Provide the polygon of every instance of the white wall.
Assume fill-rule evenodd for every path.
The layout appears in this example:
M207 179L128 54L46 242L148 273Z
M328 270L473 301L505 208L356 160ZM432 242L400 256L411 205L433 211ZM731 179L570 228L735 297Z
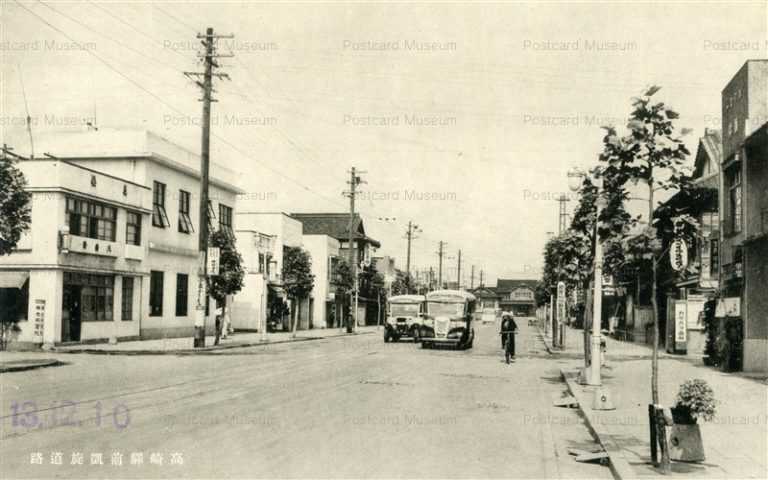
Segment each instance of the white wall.
M328 295L330 287L329 282L329 257L338 256L339 250L339 241L326 235L302 235L304 248L310 253L312 260L312 272L315 276L314 286L312 295L314 299L313 312L313 324L315 328L326 328L326 299Z

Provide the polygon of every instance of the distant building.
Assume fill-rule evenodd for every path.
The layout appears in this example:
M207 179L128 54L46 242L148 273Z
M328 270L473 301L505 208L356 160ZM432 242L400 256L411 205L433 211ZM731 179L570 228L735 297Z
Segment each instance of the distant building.
M536 280L520 279L498 279L497 284L494 290L499 296L499 307L503 311L510 312L515 316L534 316L536 311L535 294Z
M350 216L345 213L295 213L290 215L303 224L303 233L307 236L317 235L326 236L338 242L338 258L348 261L350 245L349 239L350 229ZM371 265L374 251L380 247L380 242L367 236L365 230L362 218L356 213L351 228L354 233L353 258L358 266L358 272L362 268ZM358 312L357 316L358 324L363 325L367 323L375 324L377 320L374 315L367 315L371 307L378 304L378 299L370 299L359 296L358 301ZM336 314L335 325L339 326L344 324L340 314ZM337 300L334 309L339 310L343 307Z

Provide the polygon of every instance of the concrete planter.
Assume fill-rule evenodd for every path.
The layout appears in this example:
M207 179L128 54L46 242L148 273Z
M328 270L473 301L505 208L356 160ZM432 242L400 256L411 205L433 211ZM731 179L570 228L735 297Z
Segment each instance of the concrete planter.
M699 425L695 423L691 424L676 424L672 425L670 436L670 459L674 461L693 462L701 462L705 460L702 438Z

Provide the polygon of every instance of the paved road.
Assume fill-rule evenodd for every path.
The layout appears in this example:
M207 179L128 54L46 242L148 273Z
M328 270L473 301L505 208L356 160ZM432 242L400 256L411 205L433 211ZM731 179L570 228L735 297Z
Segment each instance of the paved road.
M475 348L467 351L424 350L411 343L385 344L378 334L231 350L200 356L138 356L58 355L68 366L2 375L2 444L0 448L0 473L5 478L32 477L129 477L133 478L206 477L331 478L345 477L416 478L611 478L607 467L577 463L567 454L567 447L589 447L593 443L575 410L552 408L552 399L563 391L556 360L549 358L534 330L522 324L518 342L518 361L509 367L503 362L496 325L479 326ZM73 454L82 453L83 465L71 465ZM131 453L142 453L143 465L131 465L139 459ZM99 452L104 465L92 464ZM59 451L62 465L54 464Z

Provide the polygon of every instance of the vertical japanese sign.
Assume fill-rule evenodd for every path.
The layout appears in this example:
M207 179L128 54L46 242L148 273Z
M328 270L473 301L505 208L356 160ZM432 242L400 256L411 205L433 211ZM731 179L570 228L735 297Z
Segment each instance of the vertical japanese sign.
M677 301L675 304L675 343L684 343L687 339L687 301Z
M42 342L43 338L45 318L46 300L42 299L35 299L34 320L34 333L35 341Z
M206 271L207 275L211 276L215 276L219 275L220 271L220 248L216 247L209 247L207 255L207 262Z
M558 282L557 289L557 320L561 323L565 321L566 309L566 287L564 282Z

